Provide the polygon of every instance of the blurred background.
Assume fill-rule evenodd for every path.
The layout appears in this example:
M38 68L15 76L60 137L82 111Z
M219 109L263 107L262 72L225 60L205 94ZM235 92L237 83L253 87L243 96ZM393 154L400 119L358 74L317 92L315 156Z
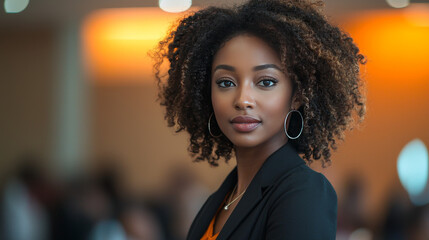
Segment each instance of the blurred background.
M118 0L55 1L51 0L3 0L0 17L0 239L12 240L75 239L184 239L193 218L210 193L216 190L235 164L234 159L213 169L206 163L193 163L187 152L188 139L186 134L177 134L167 126L163 118L163 110L156 100L157 90L147 53L164 35L171 23L184 14L209 5L228 6L242 1L220 1L198 0L192 1ZM361 71L367 86L367 116L365 122L353 132L348 132L345 140L333 154L333 165L323 170L317 161L310 166L326 175L336 190L339 202L337 239L429 239L429 186L428 182L429 104L429 1L399 0L325 0L326 12L331 21L350 33L369 62Z

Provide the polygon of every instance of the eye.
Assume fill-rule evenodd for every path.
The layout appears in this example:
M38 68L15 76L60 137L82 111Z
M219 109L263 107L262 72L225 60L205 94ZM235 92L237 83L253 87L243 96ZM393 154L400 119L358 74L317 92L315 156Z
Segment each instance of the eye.
M257 85L264 87L271 87L276 85L278 81L274 79L264 79L260 81L259 81Z
M220 80L216 81L216 84L221 88L227 88L235 86L235 83L229 80L228 80L222 79L224 80Z

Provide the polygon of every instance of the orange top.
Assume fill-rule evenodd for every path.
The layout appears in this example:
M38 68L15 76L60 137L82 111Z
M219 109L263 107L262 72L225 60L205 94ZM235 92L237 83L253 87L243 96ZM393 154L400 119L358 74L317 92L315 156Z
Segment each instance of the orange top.
M229 195L230 194L227 194L224 200L214 216L209 225L206 231L203 236L202 236L200 240L216 240L219 234L219 232L215 234L213 234L214 230L214 225L216 217L218 213L226 201Z
M216 239L219 234L220 233L217 233L213 235L214 228L214 224L216 216L216 214L211 221L205 233L200 240L216 240Z

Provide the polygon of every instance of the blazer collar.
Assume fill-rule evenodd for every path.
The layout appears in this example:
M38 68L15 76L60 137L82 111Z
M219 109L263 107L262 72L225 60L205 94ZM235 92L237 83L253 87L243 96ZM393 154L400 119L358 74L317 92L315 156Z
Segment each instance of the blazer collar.
M217 240L227 239L234 230L247 216L258 202L262 199L263 191L268 187L274 184L278 178L285 174L297 166L305 163L303 159L299 157L299 155L289 142L288 142L273 153L268 157L250 183L246 191L223 227L217 238ZM189 239L199 239L207 229L208 225L223 201L227 193L232 190L237 181L237 167L235 167L226 178L217 191L212 194L207 201L206 205L198 216L194 221L196 225L192 232L189 233Z
M260 178L261 187L267 187L273 185L277 179L287 172L299 165L305 164L305 161L300 157L295 149L289 141L273 153L267 159L261 167L257 174Z

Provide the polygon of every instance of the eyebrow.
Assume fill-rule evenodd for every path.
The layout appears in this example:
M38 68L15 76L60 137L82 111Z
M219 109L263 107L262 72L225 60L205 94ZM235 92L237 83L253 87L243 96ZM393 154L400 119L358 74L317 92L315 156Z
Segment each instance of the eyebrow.
M278 70L281 71L280 67L274 64L264 64L262 65L254 66L253 71L258 71L263 70L269 68L273 68ZM235 72L235 68L233 66L227 65L219 65L215 67L214 71L219 70L217 69L222 69L230 71Z

